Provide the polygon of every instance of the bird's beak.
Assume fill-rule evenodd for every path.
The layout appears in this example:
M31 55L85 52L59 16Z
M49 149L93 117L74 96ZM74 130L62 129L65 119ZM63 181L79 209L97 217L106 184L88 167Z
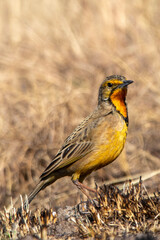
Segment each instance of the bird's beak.
M126 81L122 81L124 82L118 86L118 88L122 88L127 86L132 83L134 82L131 80L124 80Z

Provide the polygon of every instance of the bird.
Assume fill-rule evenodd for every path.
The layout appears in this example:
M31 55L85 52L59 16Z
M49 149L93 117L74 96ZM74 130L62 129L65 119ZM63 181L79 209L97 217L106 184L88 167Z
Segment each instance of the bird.
M83 180L94 171L104 167L114 161L120 154L123 150L127 135L128 129L128 113L126 101L127 89L129 84L134 82L131 80L127 80L124 76L118 75L112 75L105 78L105 79L100 86L98 97L98 103L94 111L81 122L75 129L65 140L63 144L51 162L41 175L38 183L33 191L28 195L28 203L30 203L39 192L62 177L70 176L73 183L88 197L87 191L95 192L95 190L83 184Z

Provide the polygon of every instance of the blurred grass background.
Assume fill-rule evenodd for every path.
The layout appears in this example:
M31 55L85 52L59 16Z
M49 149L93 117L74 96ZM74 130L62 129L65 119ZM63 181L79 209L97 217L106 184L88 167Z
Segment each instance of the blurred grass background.
M128 103L130 124L128 137L125 149L120 157L113 164L92 174L88 179L88 184L93 184L95 178L100 185L105 180L154 170L160 168L159 158L160 154L160 93L160 19L159 15L160 5L158 0L138 0L132 1L110 0L83 0L79 1L73 0L33 0L0 0L0 129L0 206L9 204L11 195L14 201L19 201L19 194L28 194L38 181L39 176L50 161L67 136L81 120L91 112L97 104L98 88L106 76L114 74L120 74L135 81L129 88ZM68 178L63 178L39 194L33 204L56 207L68 204L74 204L79 200L76 189ZM158 187L158 180L154 179L152 183L154 187Z

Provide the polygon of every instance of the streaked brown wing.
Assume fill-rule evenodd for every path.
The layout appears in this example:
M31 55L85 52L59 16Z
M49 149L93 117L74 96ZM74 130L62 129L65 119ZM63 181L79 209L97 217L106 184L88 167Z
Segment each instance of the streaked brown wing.
M62 168L73 163L79 159L80 159L90 152L92 149L93 144L92 143L89 138L91 130L94 126L90 126L90 121L91 115L85 119L75 130L72 134L67 137L62 147L49 165L45 170L40 177L41 181L47 178L52 172Z
M72 143L68 144L61 149L57 154L53 160L42 174L40 177L41 180L43 180L47 178L51 173L52 172L62 168L71 164L80 159L89 153L92 149L92 145L90 141L86 141L86 142Z

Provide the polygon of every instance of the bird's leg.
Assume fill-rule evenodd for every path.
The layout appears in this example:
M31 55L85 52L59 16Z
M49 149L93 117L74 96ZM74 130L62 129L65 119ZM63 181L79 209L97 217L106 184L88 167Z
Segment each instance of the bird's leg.
M72 181L76 186L80 191L81 189L81 191L85 196L86 194L86 196L89 200L90 198L84 187L81 186L84 185L77 180L79 179L75 180L72 180Z
M80 182L79 183L78 179L74 180L72 178L72 181L77 187L79 189L87 196L87 198L91 199L90 198L88 194L85 190L85 189L91 192L97 193L95 192L97 191L93 189L87 186L86 186Z

